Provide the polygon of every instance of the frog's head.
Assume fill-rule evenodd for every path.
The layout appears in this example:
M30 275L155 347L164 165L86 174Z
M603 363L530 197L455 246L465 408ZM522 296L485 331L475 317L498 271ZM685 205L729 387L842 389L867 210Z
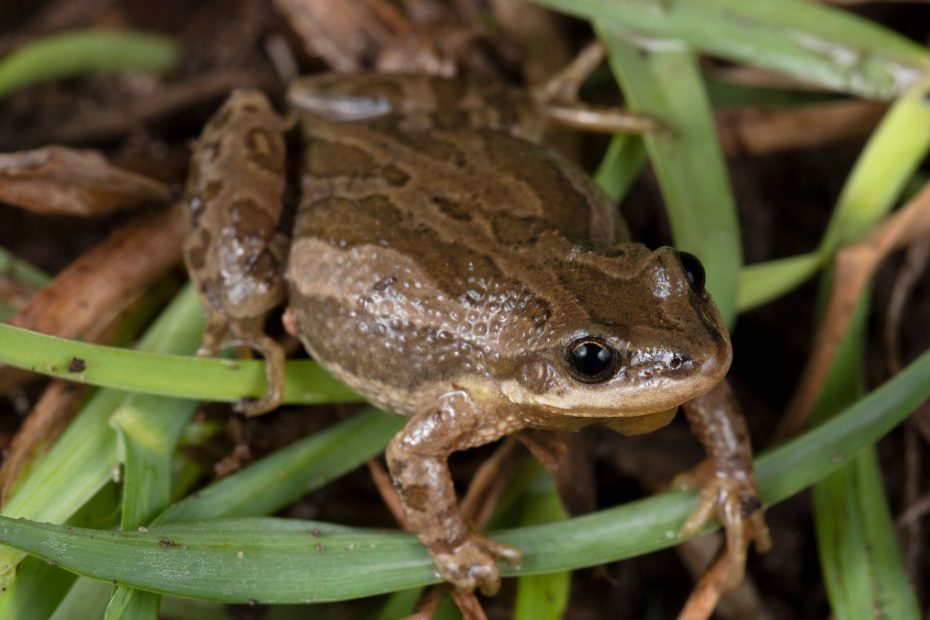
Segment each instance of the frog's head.
M705 272L697 257L665 247L652 252L639 244L623 244L608 252L589 251L576 247L551 267L565 295L553 310L549 335L544 345L526 353L513 380L502 386L511 402L555 415L585 418L613 418L612 426L627 433L644 432L668 422L678 405L708 391L723 379L731 363L732 351L726 326L704 286Z

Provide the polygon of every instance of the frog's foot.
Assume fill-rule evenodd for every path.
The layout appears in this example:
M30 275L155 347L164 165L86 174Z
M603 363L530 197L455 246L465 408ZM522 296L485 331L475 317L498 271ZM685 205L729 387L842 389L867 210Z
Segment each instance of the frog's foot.
M246 397L234 404L234 410L251 417L266 413L280 406L283 399L285 379L284 373L285 365L285 357L283 349L277 341L265 335L255 323L248 321L229 319L223 326L217 326L212 320L208 326L197 355L212 356L224 349L243 346L258 352L265 359L265 371L267 390L264 396L258 398Z
M772 546L771 536L764 518L763 510L754 479L740 472L715 472L711 461L707 460L692 471L678 476L673 482L673 486L682 489L700 488L699 502L681 529L682 537L689 538L696 535L714 515L724 528L726 540L725 557L720 559L726 563L723 591L728 591L736 587L743 579L749 543L754 542L758 552L766 553Z
M285 374L285 357L283 349L277 341L264 335L238 340L234 344L252 348L261 354L265 361L265 373L267 389L265 395L257 399L246 397L235 404L234 409L248 416L257 416L268 412L279 407L284 397Z
M497 560L502 559L512 565L518 564L523 556L515 547L496 542L478 534L470 533L465 541L451 549L438 545L430 549L434 564L443 578L454 585L459 591L471 592L478 588L485 595L489 596L497 593L500 587L500 572Z
M570 129L600 133L611 133L655 134L669 138L673 133L668 127L654 118L625 109L616 107L589 106L579 100L578 93L585 80L603 60L605 56L605 50L601 42L595 41L586 46L569 65L545 82L532 90L532 96L542 107L547 118L551 122Z

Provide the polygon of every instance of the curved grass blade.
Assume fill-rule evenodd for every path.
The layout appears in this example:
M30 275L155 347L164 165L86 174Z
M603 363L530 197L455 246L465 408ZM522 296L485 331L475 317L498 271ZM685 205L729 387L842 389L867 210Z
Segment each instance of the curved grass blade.
M891 107L868 141L845 184L827 230L817 250L811 253L748 266L741 273L737 305L740 311L745 311L774 299L801 284L827 264L841 246L858 240L874 228L888 213L900 198L930 149L930 108L925 101L930 88L930 79L925 78L912 86L905 95Z
M83 343L54 337L6 325L0 324L0 362L39 373L72 381L116 389L189 399L234 402L245 396L260 396L265 393L264 362L255 360L227 360L152 353ZM291 404L311 404L360 401L359 397L329 375L314 362L307 360L288 361L286 371L286 386L284 402ZM70 372L69 366L74 357L83 360L84 371Z
M888 111L866 144L844 186L819 250L824 255L832 255L839 246L859 240L870 232L898 201L930 148L930 75L926 75L906 92Z
M744 312L773 300L787 293L809 279L822 269L825 260L821 252L813 252L745 266L740 273L737 300L737 311Z
M29 85L40 82L83 75L129 71L160 73L168 71L177 65L180 57L179 47L171 39L157 35L138 32L94 30L83 30L49 36L14 51L0 61L0 99Z
M269 514L287 505L305 493L321 487L333 479L349 471L382 451L387 442L403 425L405 419L372 409L293 444L214 483L168 508L152 522L153 526L177 522L223 517L243 517Z
M0 511L5 516L24 517L59 523L68 519L90 500L111 478L117 463L116 435L109 423L110 417L127 396L123 393L102 389L89 400L55 444L30 470ZM204 322L199 302L192 287L187 287L140 341L138 347L143 350L158 351L193 352L198 345ZM11 594L9 586L15 575L15 567L24 556L19 550L0 547L0 584L7 589L0 597L0 603Z
M538 4L608 25L625 28L633 37L682 41L697 50L732 61L775 70L814 84L871 98L890 99L903 92L930 69L930 57L926 50L902 36L848 12L818 3L800 0L608 0L533 0Z
M642 139L637 136L622 134L616 134L612 138L607 150L597 170L593 175L596 183L614 202L620 202L630 189L642 171L647 160L647 156Z
M742 259L736 210L711 110L696 58L689 48L675 42L645 50L638 49L605 21L596 21L596 30L608 49L609 60L632 110L646 113L660 120L674 131L674 138L647 134L643 138L664 197L676 246L697 255L706 266L707 286L725 320L731 325L734 318L737 280Z
M571 580L571 572L564 571L547 574L522 576L518 579L513 618L517 620L561 620L568 605ZM569 516L563 507L552 475L537 463L532 462L532 479L523 502L520 524L525 526L564 521Z
M0 246L0 275L23 285L37 289L46 285L52 279L42 271L4 249ZM5 301L0 298L0 321L5 321L16 312L16 309Z
M50 282L51 277L38 268L32 265L28 262L14 255L0 246L0 271L3 275L23 284L37 288L41 288Z
M75 585L75 575L56 566L32 557L26 557L17 568L16 581L0 596L0 619L21 620L46 620L56 614L62 603L62 599L74 598L71 592ZM106 484L103 489L88 502L68 521L71 525L98 529L112 527L117 524L118 492L115 484ZM78 617L95 617L101 614L94 615L81 615ZM106 591L113 589L108 586Z
M360 597L438 582L429 557L412 535L356 529L328 524L268 519L214 520L162 526L146 532L100 532L0 517L0 540L81 574L116 581L152 591L217 601L298 603ZM679 527L694 505L693 493L669 493L570 520L497 533L495 539L523 548L525 561L519 569L503 567L506 575L541 574L604 563L680 543ZM930 395L930 351L891 380L821 426L761 457L757 462L758 478L764 501L769 505L797 492L833 472L896 425Z
M128 531L147 524L169 504L171 496L173 456L184 427L197 408L197 401L173 399L143 394L134 394L129 397L111 418L111 424L117 431L117 440L122 454L123 486L121 529ZM115 588L105 614L106 618L158 619L159 597L151 593L137 590L120 585Z

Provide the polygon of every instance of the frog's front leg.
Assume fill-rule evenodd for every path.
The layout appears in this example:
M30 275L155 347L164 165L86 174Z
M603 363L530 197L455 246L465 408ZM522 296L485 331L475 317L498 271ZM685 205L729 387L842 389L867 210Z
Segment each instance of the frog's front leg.
M497 557L516 564L521 556L517 549L490 540L474 532L461 515L446 459L452 452L488 443L523 427L523 423L513 416L485 416L466 392L456 390L444 394L435 406L413 417L391 441L386 452L387 463L405 509L410 526L430 553L441 576L462 591L471 591L479 587L484 594L493 594L499 588L500 578Z
M700 487L700 498L697 506L683 527L682 533L686 538L695 535L714 514L724 527L726 538L724 591L735 588L743 578L749 542L754 541L759 552L766 552L771 546L771 538L765 521L754 474L750 442L746 425L728 382L723 381L708 393L684 404L683 408L694 433L707 452L708 458L692 472L679 479L680 487Z
M283 272L289 241L278 229L284 201L286 152L283 135L288 125L272 108L266 97L257 90L237 90L211 119L195 145L186 189L188 224L184 244L184 256L189 274L201 296L207 317L207 328L199 354L211 355L226 347L247 346L261 353L265 360L268 390L262 398L255 400L244 399L236 407L250 416L270 411L281 403L284 384L284 354L279 344L261 331L261 317L284 298Z

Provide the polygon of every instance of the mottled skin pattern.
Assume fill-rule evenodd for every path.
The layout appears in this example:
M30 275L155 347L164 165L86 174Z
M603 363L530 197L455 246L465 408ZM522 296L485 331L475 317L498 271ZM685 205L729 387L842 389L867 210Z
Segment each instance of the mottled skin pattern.
M534 142L542 133L537 104L516 90L468 87L458 82L410 76L324 76L300 80L288 93L304 147L299 205L288 262L289 326L317 361L369 400L411 420L387 447L387 461L412 528L430 552L441 575L462 590L494 591L499 583L498 556L515 563L520 553L473 533L460 514L446 462L450 452L484 444L521 429L573 429L603 423L624 434L647 432L667 424L679 404L704 394L723 379L732 358L728 334L709 296L671 248L652 251L630 242L614 207L577 166ZM596 381L580 379L569 363L573 346L592 338L613 353L613 364ZM711 457L727 460L709 417L699 419ZM725 525L745 539L739 519ZM755 497L754 483L739 497Z
M262 333L260 321L261 315L284 300L283 272L288 244L287 237L277 231L283 207L286 152L282 135L286 123L275 114L264 95L255 91L237 91L211 119L194 147L186 193L189 224L183 247L185 263L202 299L207 316L207 326L200 354L211 355L230 346L249 346L261 352L268 362L266 369L269 393L260 400L240 402L239 408L248 415L263 414L279 405L284 392L283 352L277 342Z

